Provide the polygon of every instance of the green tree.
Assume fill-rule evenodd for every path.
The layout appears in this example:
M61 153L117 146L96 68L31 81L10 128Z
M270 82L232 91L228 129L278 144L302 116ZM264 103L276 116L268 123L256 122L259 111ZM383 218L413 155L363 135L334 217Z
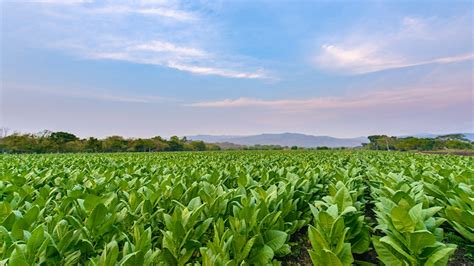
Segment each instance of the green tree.
M85 141L84 150L87 152L98 152L102 151L102 142L96 138L92 137L90 137Z
M206 149L206 144L202 141L194 141L190 142L191 147L193 151L205 151Z
M73 134L66 132L54 132L49 135L50 140L58 144L63 144L67 142L74 141L78 140L79 138Z
M142 152L150 151L154 150L156 146L155 145L154 141L150 139L138 139L130 141L129 142L128 144L129 146L127 150L129 151Z
M465 136L464 134L449 134L445 135L437 136L436 139L448 141L446 140L456 140L461 141L470 142Z
M184 141L180 139L176 136L172 136L168 142L169 147L168 148L167 150L172 151L183 151L184 149Z
M103 147L104 151L109 152L116 152L125 151L127 148L127 142L123 137L119 136L109 136L111 137L107 137L103 142Z
M397 138L395 137L390 137L386 135L370 135L372 136L368 136L370 143L369 147L372 149L379 150L391 150L395 149L395 145L397 142Z
M156 136L151 139L153 141L154 145L154 150L157 151L165 151L169 149L169 145L166 140L165 140L159 136Z

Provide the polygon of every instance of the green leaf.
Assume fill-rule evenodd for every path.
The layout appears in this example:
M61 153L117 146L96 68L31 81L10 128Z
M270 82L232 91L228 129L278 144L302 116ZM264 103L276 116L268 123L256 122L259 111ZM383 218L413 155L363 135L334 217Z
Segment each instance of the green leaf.
M474 233L473 233L466 228L459 224L459 223L453 221L450 223L452 223L455 230L459 232L462 236L469 240L469 241L474 242Z
M20 266L27 266L29 265L27 261L24 253L21 247L17 245L15 245L15 247L12 252L9 259L9 265Z
M368 229L364 227L361 231L355 238L351 244L351 251L356 254L362 254L368 251L370 244L370 235Z
M92 194L89 194L85 197L84 202L84 206L87 212L91 212L101 201L101 198L97 196Z
M273 252L272 248L267 245L264 245L264 246L260 248L254 253L252 253L252 257L251 258L252 264L257 265L266 265L271 261L274 256L274 252Z
M0 202L0 222L4 222L2 221L12 213L12 209L10 205L7 201L4 201Z
M380 242L387 245L388 246L393 249L397 253L397 257L399 257L410 263L415 263L416 261L416 259L406 252L403 248L403 247L398 244L392 237L388 236L383 236L385 237L380 238Z
M345 235L347 231L342 217L339 217L333 224L329 237L329 241L333 242L331 243L332 245L336 244L336 245L333 250L334 252L338 253L342 246L345 241Z
M118 264L118 265L123 266L132 266L141 265L140 261L143 261L143 256L141 251L137 251L129 254L123 257L121 261ZM141 260L140 258L141 256Z
M416 222L410 217L409 212L410 207L406 201L402 199L399 203L399 205L393 208L391 212L391 216L392 222L396 229L400 232L413 232L415 228L416 224Z
M323 249L321 253L320 261L314 261L312 262L316 265L322 265L341 266L345 266L347 265L343 265L341 261L339 259L334 253L329 250L325 249Z
M311 225L309 225L308 232L310 241L313 248L314 249L320 249L324 248L326 249L330 249L329 243L327 241L320 232L316 228Z
M274 252L280 249L285 243L287 239L287 235L285 232L276 230L268 230L268 231L264 233L265 243L265 245L269 246Z
M338 254L337 254L340 261L342 265L351 265L354 261L351 251L351 246L349 243L345 243L340 253Z
M411 255L412 254L420 254L423 248L434 245L436 243L436 239L434 235L430 232L426 230L422 230L420 231L416 231L408 235L408 243Z
M34 223L37 219L38 215L40 211L40 209L37 205L34 206L28 210L28 212L24 215L23 219L25 223L26 226L28 227Z
M95 207L90 215L87 219L86 225L89 230L93 230L95 228L99 227L105 220L107 212L107 209L104 204L100 203Z
M210 225L213 220L213 218L208 218L197 227L194 232L193 238L195 239L199 239L208 229Z
M11 234L14 238L18 240L23 240L24 236L24 231L25 225L23 221L23 219L17 219L13 225Z
M428 260L426 261L425 266L445 265L448 261L450 255L453 254L456 249L456 245L452 245L449 247L443 248L438 250L429 256Z
M384 244L380 242L380 238L378 237L374 237L373 240L374 247L378 256L378 259L384 263L385 265L396 266L404 266L403 260L398 258L397 254L392 253L391 249L387 248Z
M108 243L103 251L99 261L99 265L102 266L114 266L117 261L119 254L119 250L118 245L116 241L111 241L113 242Z
M441 210L443 209L443 207L437 206L436 207L432 207L427 209L423 209L423 220L425 220L433 216Z
M64 265L76 265L78 264L82 254L81 255L81 251L76 251L66 256L66 258L64 260Z
M416 205L409 210L409 214L412 219L416 224L415 229L420 230L422 230L426 228L426 227L423 222L424 222L422 205L421 203Z
M240 260L245 260L243 259L247 258L247 257L251 250L255 242L256 238L256 235L246 242L246 243L239 256Z
M281 248L275 251L274 252L276 256L281 257L285 256L291 253L291 249L289 244L284 244Z
M334 200L338 207L339 211L343 211L346 207L352 206L352 199L349 193L349 192L345 186L344 186L339 189L334 197Z
M334 218L329 214L325 211L320 211L316 220L316 223L320 226L324 233L325 232L330 232L333 224L334 222ZM334 204L333 206L335 206Z
M35 228L32 233L27 243L27 250L28 254L34 255L32 257L36 254L38 254L38 250L42 244L46 239L44 236L44 231L43 226L40 225Z

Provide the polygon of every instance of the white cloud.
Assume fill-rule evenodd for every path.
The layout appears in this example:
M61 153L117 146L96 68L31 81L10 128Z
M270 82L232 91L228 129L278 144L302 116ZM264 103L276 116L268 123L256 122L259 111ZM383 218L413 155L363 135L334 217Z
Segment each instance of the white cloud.
M337 97L324 97L304 99L284 99L272 100L244 98L197 102L185 105L185 106L201 108L232 108L253 107L279 109L285 111L291 111L302 112L314 110L331 109L360 109L376 107L385 107L394 106L398 108L409 105L412 106L436 108L448 106L468 100L472 97L472 93L470 89L455 87L444 87L440 88L426 87L414 88L395 90L388 90L367 92L359 95L349 95Z
M92 59L102 59L124 61L141 64L157 65L195 74L202 75L212 75L230 78L255 79L269 79L270 77L261 68L254 71L241 71L229 67L213 66L213 56L202 50L190 47L180 46L167 42L158 41L154 41L149 43L137 44L116 48L117 52L100 51L96 52L85 51L85 56Z
M224 77L235 78L256 79L269 78L262 70L260 70L253 72L240 72L232 70L224 69L220 68L206 67L190 65L183 64L171 62L167 65L172 68L197 74L208 75L215 75Z
M178 46L172 43L161 41L151 41L151 42L139 44L130 47L127 49L134 51L138 51L161 52L166 52L173 53L179 56L199 57L203 57L209 54L200 49L189 47Z
M92 5L43 7L38 9L37 14L42 17L36 18L37 24L32 24L29 32L23 33L29 37L33 35L38 36L33 42L37 46L41 41L47 48L58 49L66 53L88 59L99 60L113 60L130 62L140 64L156 65L198 75L211 75L229 78L248 79L264 79L269 78L260 63L253 59L231 54L226 48L221 45L219 29L215 27L213 21L205 15L205 12L184 7L179 1L119 1L109 2L96 2ZM64 1L45 0L55 2L68 2Z
M391 57L383 54L380 48L373 46L364 46L352 48L344 48L333 45L323 45L321 48L321 53L316 59L319 65L332 70L339 70L346 71L357 74L369 73L384 70L409 67L430 64L446 64L460 62L474 59L474 53L469 53L445 57L441 57L425 60L413 61L399 57Z
M474 52L472 48L472 39L466 37L472 35L469 19L465 17L456 18L447 21L433 18L426 19L411 17L404 17L396 28L385 27L385 32L378 32L369 26L358 28L351 33L337 38L331 42L320 46L314 59L315 64L322 69L349 74L360 74L392 69L431 64L448 64L470 60L474 59Z
M193 13L180 10L174 8L166 7L152 7L144 8L140 7L120 6L108 6L108 7L92 9L91 12L97 13L108 14L128 14L126 13L134 14L132 13L153 16L159 16L176 20L181 21L190 21L198 19Z
M30 3L35 3L52 4L67 5L74 4L92 3L94 1L92 0L28 0L23 2Z

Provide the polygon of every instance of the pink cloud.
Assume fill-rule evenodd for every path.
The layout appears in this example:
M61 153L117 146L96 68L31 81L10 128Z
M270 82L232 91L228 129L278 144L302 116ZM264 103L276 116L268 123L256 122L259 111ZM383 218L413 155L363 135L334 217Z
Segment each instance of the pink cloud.
M434 88L432 87L420 87L407 89L376 91L363 93L359 95L350 95L335 97L322 97L306 99L286 99L270 100L249 98L227 99L215 101L205 101L188 104L186 106L201 108L232 108L253 107L279 109L287 111L306 111L326 109L356 109L386 106L395 106L399 107L409 105L413 106L415 105L437 107L448 106L460 102L464 102L468 99L472 98L472 93L470 89L455 87Z

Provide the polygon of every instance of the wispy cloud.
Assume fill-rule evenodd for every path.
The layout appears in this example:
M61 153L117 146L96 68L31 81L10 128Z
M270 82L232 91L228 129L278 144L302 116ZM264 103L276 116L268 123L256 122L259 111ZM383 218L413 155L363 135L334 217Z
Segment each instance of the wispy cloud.
M180 56L199 57L203 57L208 55L206 52L200 49L189 47L178 46L172 43L160 41L150 41L152 42L139 44L130 47L127 49L134 51L143 51L156 52L160 53L165 52L173 53Z
M80 99L94 100L107 102L128 103L150 104L154 103L173 102L177 100L173 99L154 95L132 95L116 93L105 91L86 89L75 89L53 88L51 87L47 88L43 87L21 86L15 85L17 86L6 86L2 88L6 93L17 92L21 92L60 96L65 98Z
M30 30L36 32L45 32L45 34L38 34L39 38L35 40L35 46L41 41L49 48L62 50L66 53L87 59L100 60L112 60L160 66L198 75L209 75L240 79L266 79L271 77L260 63L255 60L236 54L220 45L219 30L203 11L189 8L178 1L116 1L112 2L95 2L89 5L45 5L36 12L42 18L38 19L40 25L31 25ZM48 3L68 3L66 0L43 0ZM69 3L86 3L85 1L74 0Z
M50 4L67 5L76 4L91 3L95 0L27 0L22 2L31 3L35 3Z
M95 13L104 14L117 14L121 15L126 14L138 14L152 16L159 16L176 20L181 21L192 21L198 19L196 15L191 12L187 12L180 10L172 8L166 7L140 7L118 6L110 6L108 7L92 9L91 12Z
M359 74L374 72L383 70L401 68L432 64L446 64L460 62L474 59L474 53L470 53L445 57L434 58L427 60L413 61L397 57L384 56L379 48L375 47L369 47L365 46L353 48L345 48L332 45L323 45L321 48L322 52L316 59L319 64L329 69L338 70L346 70L352 73Z
M257 79L268 78L268 77L263 70L258 70L254 72L240 72L232 70L224 69L220 68L206 67L196 66L183 64L179 63L171 62L167 65L172 68L197 74L208 75L214 75L233 78Z
M320 68L332 71L349 74L361 74L391 69L410 67L431 64L450 64L474 59L474 52L472 48L472 40L465 36L472 36L469 18L464 17L454 18L447 21L433 18L428 19L409 17L404 17L397 26L389 30L385 29L383 33L371 30L370 26L360 29L356 29L348 35L335 37L340 40L320 45L314 60L315 64ZM461 46L456 49L448 49L454 45ZM445 54L448 50L452 54Z
M199 75L212 75L230 78L249 79L263 79L272 78L262 69L258 69L251 72L236 70L225 66L226 62L224 62L224 66L215 66L215 56L207 52L197 48L180 46L167 42L159 41L153 41L148 43L125 45L123 47L112 49L115 51L103 51L91 52L86 49L83 49L84 56L94 59L101 59L125 61L141 64L145 64L162 66ZM223 64L221 61L219 64Z
M416 106L416 105L425 106L436 108L447 106L468 100L472 97L472 93L469 89L454 87L432 88L434 87L422 87L420 88L414 88L395 90L376 91L363 93L359 95L349 95L337 97L323 97L304 99L282 99L272 100L244 98L197 102L185 105L190 107L205 108L231 108L254 107L277 109L287 111L303 112L307 111L327 109L360 109L384 106L395 106L398 108L409 105Z

